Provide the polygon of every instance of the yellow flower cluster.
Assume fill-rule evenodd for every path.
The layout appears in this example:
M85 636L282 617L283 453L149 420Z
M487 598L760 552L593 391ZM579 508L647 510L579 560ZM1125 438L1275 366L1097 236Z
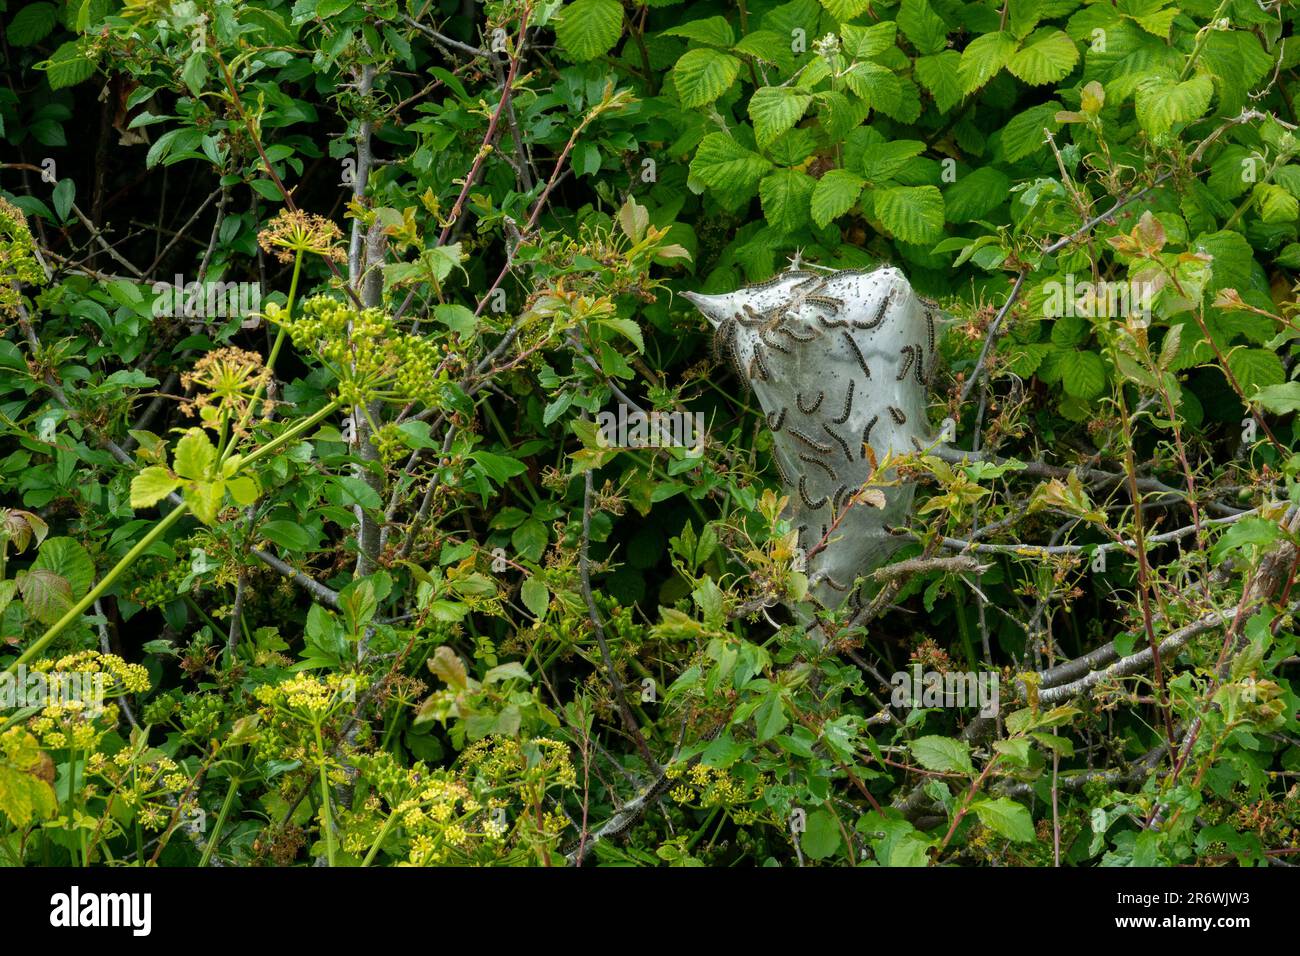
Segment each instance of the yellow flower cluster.
M133 694L147 692L151 686L147 671L142 665L129 663L118 656L93 650L86 650L73 653L57 659L45 659L34 663L31 669L45 673L54 672L92 674L104 673L105 677L105 691L110 694L115 687L124 692Z
M5 199L0 198L0 316L16 316L20 299L18 284L43 285L46 280L45 274L38 261L34 241L22 211Z
M343 704L352 702L357 692L364 687L365 677L329 673L324 679L305 674L299 674L276 685L260 685L254 693L260 702L270 707L287 709L317 718L324 717Z

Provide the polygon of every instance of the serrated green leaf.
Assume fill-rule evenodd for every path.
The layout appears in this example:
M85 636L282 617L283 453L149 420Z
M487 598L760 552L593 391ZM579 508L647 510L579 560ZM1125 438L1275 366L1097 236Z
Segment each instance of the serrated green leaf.
M735 57L709 48L697 48L687 52L678 60L673 72L673 78L682 106L686 108L701 107L713 102L729 88L739 74L741 61Z
M584 62L606 54L614 47L622 33L623 8L619 0L577 0L561 10L554 22L556 35L561 47L570 58L578 62Z
M1053 28L1042 28L1028 37L1007 65L1010 72L1023 81L1034 86L1057 82L1069 74L1079 61L1079 52L1073 41L1063 31Z
M1010 62L1017 49L1017 39L1009 32L999 31L976 37L962 52L958 72L963 92L969 94L981 88Z
M1058 352L1058 364L1063 386L1067 394L1079 399L1088 400L1095 399L1106 390L1106 368L1100 356L1095 352L1069 349Z
M763 212L768 223L775 228L787 233L800 229L809 222L811 197L817 182L802 171L791 169L779 169L762 180L759 191Z
M935 186L895 187L873 192L875 214L894 236L904 242L920 245L935 243L942 235L944 223L944 200L939 190Z
M690 165L690 173L706 186L718 189L753 188L772 167L772 163L763 157L743 147L727 133L710 133L702 140Z
M971 805L981 823L1003 836L1017 842L1033 842L1036 838L1032 818L1028 810L1022 805L1006 797L993 799L979 799Z
M931 735L918 738L910 742L909 747L914 757L925 769L942 772L974 773L970 758L969 746L962 741L951 738Z
M963 93L959 72L961 54L952 50L946 50L937 54L920 57L915 61L915 73L922 86L930 92L939 111L945 114L962 99Z
M934 54L944 49L946 45L947 28L945 23L934 11L927 0L903 0L897 15L897 26L917 50L922 54Z
M817 183L811 198L811 214L813 222L819 227L823 227L853 207L866 181L848 170L830 170Z
M795 125L802 117L812 97L787 87L763 87L756 91L749 101L748 112L753 124L757 143L761 147L765 146L781 134Z

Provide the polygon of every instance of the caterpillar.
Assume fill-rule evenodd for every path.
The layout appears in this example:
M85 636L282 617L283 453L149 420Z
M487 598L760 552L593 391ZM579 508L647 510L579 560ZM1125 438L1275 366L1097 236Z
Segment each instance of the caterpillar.
M774 330L780 334L785 334L795 341L800 342L808 342L818 338L818 334L816 330L809 330L809 334L806 337L796 334L794 330L788 326L783 325Z
M806 445L823 454L831 453L834 450L832 446L823 444L813 439L794 427L792 427L788 430L792 437Z
M820 407L824 399L825 395L824 391L819 391L815 402L809 407L805 407L801 393L796 393L796 405L803 414L808 415L814 414Z
M848 321L837 319L829 319L825 316L819 314L817 317L818 321L823 325L829 328L840 328L850 323L846 322Z
M791 356L794 352L787 346L779 342L768 338L769 330L765 327L759 331L758 335L761 342L765 345L778 351Z
M844 305L843 300L837 298L815 294L809 294L804 297L804 302L808 304L821 307L830 311L832 315L838 315Z
M846 330L840 332L849 345L860 367L869 380L871 377L871 373L864 356L860 348L850 333Z
M766 417L769 428L772 432L779 432L786 416L787 408L782 407L776 415L775 422L773 419L773 413L769 412Z
M853 457L848 445L841 436L840 436L827 425L823 422L822 429L837 442L849 461L853 461Z
M840 485L834 494L832 500L832 512L838 512L840 508L841 498L847 499L849 490L848 485Z
M880 416L874 415L867 424L862 434L861 444L863 445L862 458L866 459L866 446L869 444L870 434Z
M920 345L914 346L917 357L914 373L918 384L924 387L926 384L925 374L923 370L925 363L924 357L925 353Z
M887 407L891 418L899 425L905 425L907 420L905 413L900 409L891 405Z
M851 412L855 386L855 381L850 380L844 404L844 408L840 416L832 419L833 424L844 424L848 419Z
M728 318L720 323L713 336L713 351L715 359L721 359L726 353L726 341L734 336L736 325L734 319Z
M735 317L742 325L748 327L753 327L765 324L768 320L763 314L758 312L751 306L747 302L742 306L744 317L738 312Z
M933 357L935 350L935 334L934 313L932 309L926 308L925 314L927 325L928 347L926 353Z
M790 477L782 464L780 455L774 452L772 458L776 468L781 483L787 487L792 484Z
M751 379L755 377L755 370L759 373L758 377L763 381L767 381L770 377L770 373L764 359L761 347L755 344L749 368L749 376Z
M827 496L823 496L815 502L810 498L807 492L806 487L807 475L801 475L799 479L798 490L800 496L804 503L809 509L814 510L819 509L825 505L827 501Z
M881 302L873 319L869 322L853 321L855 327L866 330L874 329L882 324L886 316L888 309L892 303L895 293L892 289L884 298Z
M907 376L915 359L914 350L914 346L908 345L902 347L901 353L904 357L904 361L896 377L896 381L903 381Z
M847 585L843 585L838 582L828 574L823 576L823 581L836 590L843 592L848 592L851 588Z
M826 472L832 481L838 481L838 475L824 462L814 457L799 453L798 458L802 461L819 467Z

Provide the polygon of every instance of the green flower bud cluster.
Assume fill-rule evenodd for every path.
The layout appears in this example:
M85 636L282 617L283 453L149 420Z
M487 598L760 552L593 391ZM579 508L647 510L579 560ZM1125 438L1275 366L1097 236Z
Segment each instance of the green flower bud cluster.
M297 348L317 354L340 376L339 398L347 405L367 404L380 389L395 393L398 400L434 406L440 399L440 387L447 375L447 354L430 339L397 330L387 312L375 307L359 311L346 304L322 295L304 300L296 317L286 318L283 309L273 305L266 309L268 320L284 325Z
M37 257L34 241L21 210L5 199L0 198L0 316L16 316L21 294L15 284L44 285L46 278Z
M181 722L187 736L195 741L207 741L213 738L224 717L224 709L220 697L215 694L192 695L186 698L181 711Z

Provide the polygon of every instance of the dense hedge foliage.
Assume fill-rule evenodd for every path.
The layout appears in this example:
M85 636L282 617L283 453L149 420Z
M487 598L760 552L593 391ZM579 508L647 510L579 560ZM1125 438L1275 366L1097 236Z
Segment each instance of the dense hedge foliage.
M1294 351L1300 215L1293 6L1274 0L735 0L410 1L0 0L5 83L0 84L0 666L0 859L10 864L399 864L894 865L1266 863L1300 851L1294 575L1300 528ZM728 292L794 263L855 270L891 262L941 308L930 424L947 442L903 453L892 476L919 483L907 547L884 569L862 569L870 601L825 612L812 606L762 413L680 291ZM594 416L616 405L704 413L704 449L604 447ZM1000 712L898 699L893 674L997 676ZM111 699L102 709L48 694L62 674L80 675Z

